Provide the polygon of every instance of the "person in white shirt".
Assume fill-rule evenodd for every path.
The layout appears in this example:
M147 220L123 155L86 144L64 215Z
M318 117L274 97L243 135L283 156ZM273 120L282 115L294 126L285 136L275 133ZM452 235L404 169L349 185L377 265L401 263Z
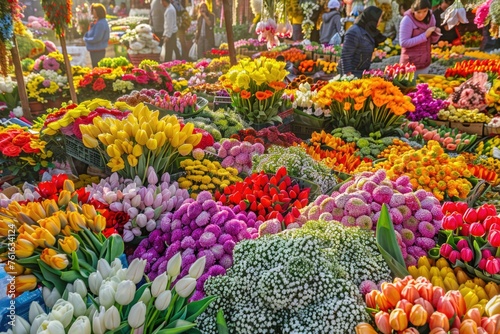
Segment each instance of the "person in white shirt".
M177 24L177 14L175 9L170 0L162 0L162 4L166 9L164 15L164 20L163 39L165 50L165 57L164 61L167 62L172 60L173 52L177 53L176 54L176 58L179 59L180 55L179 49L177 47L177 33L178 29Z
M162 4L162 0L152 0L150 6L150 24L152 27L153 32L160 40L160 47L162 46L163 42L164 19L165 8Z

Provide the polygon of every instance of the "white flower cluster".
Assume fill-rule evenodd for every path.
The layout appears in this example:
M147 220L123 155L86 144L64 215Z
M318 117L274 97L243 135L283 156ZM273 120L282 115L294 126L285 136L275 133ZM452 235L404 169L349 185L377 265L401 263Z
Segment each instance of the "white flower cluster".
M300 84L297 90L295 91L294 96L293 108L300 108L304 112L310 115L318 116L324 116L328 117L331 116L331 112L329 108L323 109L320 106L313 102L314 97L317 95L317 91L312 91L309 83L305 82Z
M57 71L43 69L38 73L45 78L58 84L59 87L63 87L68 83L67 78L65 75L61 75L56 72Z
M198 320L198 328L204 333L216 333L215 316L219 309L223 309L230 333L285 333L289 334L332 333L353 333L357 324L368 320L363 301L356 285L351 281L344 278L345 274L339 265L345 263L345 256L338 256L335 246L331 252L330 247L343 242L343 240L328 240L329 237L335 239L343 236L329 231L330 222L313 222L306 224L303 228L272 236L240 242L234 250L234 264L225 276L212 277L205 284L206 294L220 296ZM351 266L355 266L359 261L353 257ZM373 250L363 247L362 252L373 252ZM361 242L348 247L360 247L363 243ZM341 229L348 229L339 225Z
M288 175L310 181L320 186L322 193L326 193L331 188L336 185L336 179L330 168L323 163L315 160L310 156L301 147L290 147L286 148L279 146L273 146L268 149L268 154L256 155L253 156L253 171L264 171L270 173L275 173L279 167L284 166L287 168Z
M113 91L119 91L123 93L126 93L134 89L134 83L130 81L126 81L118 79L119 80L114 81L113 84Z
M8 77L0 77L0 92L1 94L5 93L9 94L13 92L14 88L17 86L17 82L13 81L10 76L6 76Z
M159 42L155 40L153 35L151 26L144 24L140 24L132 30L127 30L125 34L121 37L120 41L128 46L129 50L127 51L131 54L156 54L161 52L161 48L159 46Z

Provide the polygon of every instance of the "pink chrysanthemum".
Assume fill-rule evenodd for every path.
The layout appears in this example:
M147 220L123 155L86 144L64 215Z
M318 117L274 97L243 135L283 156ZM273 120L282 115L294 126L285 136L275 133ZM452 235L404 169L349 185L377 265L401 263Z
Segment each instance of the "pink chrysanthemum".
M363 296L369 293L373 290L375 290L377 289L377 285L372 281L368 280L366 280L360 283L359 290L360 292Z

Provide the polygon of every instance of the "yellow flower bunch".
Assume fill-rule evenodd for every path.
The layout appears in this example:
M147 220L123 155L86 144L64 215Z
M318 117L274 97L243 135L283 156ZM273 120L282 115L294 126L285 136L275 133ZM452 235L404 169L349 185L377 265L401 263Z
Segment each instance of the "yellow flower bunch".
M0 213L3 217L0 221L0 239L14 244L15 254L15 259L6 253L0 254L0 262L6 262L5 270L10 274L16 277L22 284L16 286L16 294L35 289L39 280L50 281L50 284L56 284L55 279L60 279L66 282L71 282L95 271L92 266L97 264L97 258L100 254L106 239L100 232L106 228L106 218L98 214L93 206L89 204L78 205L73 182L69 180L65 180L57 199L46 199L40 202L28 202L22 205L15 201L11 202L7 208L1 208ZM96 256L95 261L86 262L84 254ZM85 252L77 254L80 247L85 248Z
M42 75L32 73L28 78L28 82L26 86L28 93L28 98L31 100L37 101L42 103L46 102L48 97L52 96L57 95L61 92L60 86L54 81L46 79Z
M117 172L123 177L132 179L138 175L144 182L147 177L147 166L152 166L158 174L162 175L167 172L171 173L176 170L176 162L179 157L189 155L195 146L201 141L202 133L193 134L194 124L188 122L182 127L175 115L170 115L159 119L159 111L152 111L142 103L137 105L127 117L121 120L110 118L95 117L92 125L79 125L82 133L82 140L85 146L91 148L98 148L106 159L107 165L113 172Z
M265 57L261 57L257 59L244 58L240 60L238 64L230 68L228 72L219 79L225 87L233 91L248 90L252 93L256 93L257 91L269 88L261 86L273 82L282 82L288 73L285 69L286 63Z
M411 99L403 94L393 83L377 77L373 77L349 81L335 81L329 83L319 90L313 101L323 108L330 108L332 115L332 120L334 128L339 128L347 126L352 126L364 135L379 131L383 134L391 132L395 128L401 125L404 113L415 111L415 106L411 103Z
M213 193L217 190L221 191L230 184L242 181L242 180L238 175L237 169L231 167L223 168L218 161L212 161L205 159L201 161L197 160L187 159L180 162L180 167L185 170L186 175L178 179L179 187L183 189L187 189L191 192L191 197L196 198L198 193L205 190Z
M468 180L472 175L468 169L465 157L459 156L455 158L451 158L444 150L437 141L430 140L421 150L411 150L402 154L389 154L386 161L381 162L375 165L376 168L383 168L387 170L387 176L395 181L400 175L406 175L410 177L410 182L414 190L421 189L431 192L439 201L456 198L465 199L472 189L472 185Z

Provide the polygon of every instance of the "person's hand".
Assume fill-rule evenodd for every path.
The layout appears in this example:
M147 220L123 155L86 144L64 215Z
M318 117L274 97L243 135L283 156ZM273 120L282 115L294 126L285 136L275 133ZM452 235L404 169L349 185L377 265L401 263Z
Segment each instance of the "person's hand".
M436 29L436 27L431 27L427 29L425 33L425 34L428 39L431 35Z
M164 43L167 43L169 39L170 38L165 36L164 39Z
M435 33L440 34L441 34L441 30L438 26L437 28L436 26Z

